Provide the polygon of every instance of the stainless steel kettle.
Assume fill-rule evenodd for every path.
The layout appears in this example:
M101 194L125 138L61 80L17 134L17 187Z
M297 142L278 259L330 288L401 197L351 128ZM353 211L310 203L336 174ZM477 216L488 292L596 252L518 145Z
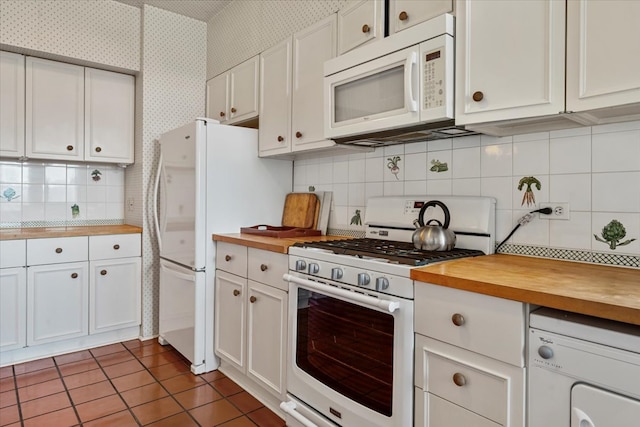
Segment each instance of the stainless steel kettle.
M418 218L414 223L417 229L413 232L412 239L413 243L416 249L434 251L447 251L455 248L456 238L454 232L448 229L450 221L450 212L445 204L437 200L432 200L423 205L419 213ZM427 208L432 206L434 207L438 206L444 211L444 225L438 219L429 219L425 225L424 214ZM435 222L438 225L430 225Z

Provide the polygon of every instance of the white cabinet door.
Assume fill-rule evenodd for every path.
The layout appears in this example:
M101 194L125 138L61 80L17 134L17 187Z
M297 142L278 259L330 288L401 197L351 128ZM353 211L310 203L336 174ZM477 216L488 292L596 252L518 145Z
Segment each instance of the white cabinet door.
M84 67L30 57L26 57L26 156L30 158L69 160L84 160Z
M579 112L640 102L640 2L623 0L613 1L589 0L573 0L567 2L567 110ZM611 111L603 111L602 119L611 115Z
M389 0L389 33L392 34L445 13L453 12L453 0Z
M259 140L259 156L265 156L286 153L291 151L290 125L291 115L291 62L292 46L291 37L260 54L260 117ZM322 105L317 98L315 102Z
M233 365L241 371L245 373L245 319L247 279L216 269L215 306L215 353L220 357Z
M380 39L384 37L384 0L349 0L342 9L338 11L337 21L338 29L338 53L342 54L363 45Z
M25 91L25 60L23 55L16 54L2 51L0 54L0 156L22 158L25 154L24 126L25 120L24 113Z
M229 73L227 72L208 80L206 85L207 91L206 111L207 117L220 121L220 123L224 123L228 120L229 112L228 95Z
M127 164L133 163L134 159L135 80L133 76L89 68L85 68L85 160L90 161L107 162Z
M88 334L88 262L67 263L27 267L27 346L84 336Z
M230 86L229 99L229 123L236 123L258 116L259 86L259 55L258 55L230 70L229 81Z
M139 325L141 320L141 257L94 261L90 262L89 314L89 334L96 333Z
M26 270L23 266L22 267L6 268L0 269L0 351L12 350L24 347L26 344L26 296L27 292L26 287Z
M456 124L467 124L550 115L556 115L564 109L565 16L565 1L534 0L522 2L458 0L456 10Z
M336 56L336 42L337 32L335 14L293 35L293 68L291 122L291 129L292 151L299 151L308 149L334 146L334 142L324 138L323 73L325 61Z
M287 316L287 292L249 280L249 296L247 328L247 374L276 396L284 399L285 391Z

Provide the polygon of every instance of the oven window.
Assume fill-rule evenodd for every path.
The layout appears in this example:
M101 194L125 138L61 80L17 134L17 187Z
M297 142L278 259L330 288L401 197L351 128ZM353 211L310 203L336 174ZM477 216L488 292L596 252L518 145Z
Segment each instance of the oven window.
M390 314L384 313L303 289L298 289L296 360L297 366L322 383L350 399L386 416L392 416L393 348L394 317Z

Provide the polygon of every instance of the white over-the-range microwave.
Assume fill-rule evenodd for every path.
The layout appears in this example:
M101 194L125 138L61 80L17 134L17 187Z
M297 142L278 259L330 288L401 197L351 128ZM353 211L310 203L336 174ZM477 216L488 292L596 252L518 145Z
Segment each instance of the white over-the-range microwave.
M324 69L324 93L325 137L339 144L374 146L459 136L473 134L462 127L456 127L454 123L454 18L451 14L444 14L325 62Z

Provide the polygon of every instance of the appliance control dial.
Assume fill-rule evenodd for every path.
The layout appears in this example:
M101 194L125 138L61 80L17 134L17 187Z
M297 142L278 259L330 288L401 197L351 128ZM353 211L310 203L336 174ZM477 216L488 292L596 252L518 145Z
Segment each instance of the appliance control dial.
M383 277L379 277L377 278L376 279L376 283L375 287L376 291L381 291L385 290L389 288L389 281L387 278Z
M543 345L538 348L538 354L544 359L549 359L553 357L554 353L552 348Z
M319 265L316 263L309 263L308 268L308 273L311 274L318 274L318 273L320 269Z
M370 276L366 273L359 273L357 277L357 285L361 287L366 286L370 283Z
M342 279L343 275L343 270L340 268L335 267L337 268L332 268L331 273L331 279L334 280L338 280Z
M306 262L303 260L296 260L295 269L297 271L305 271L306 269Z

